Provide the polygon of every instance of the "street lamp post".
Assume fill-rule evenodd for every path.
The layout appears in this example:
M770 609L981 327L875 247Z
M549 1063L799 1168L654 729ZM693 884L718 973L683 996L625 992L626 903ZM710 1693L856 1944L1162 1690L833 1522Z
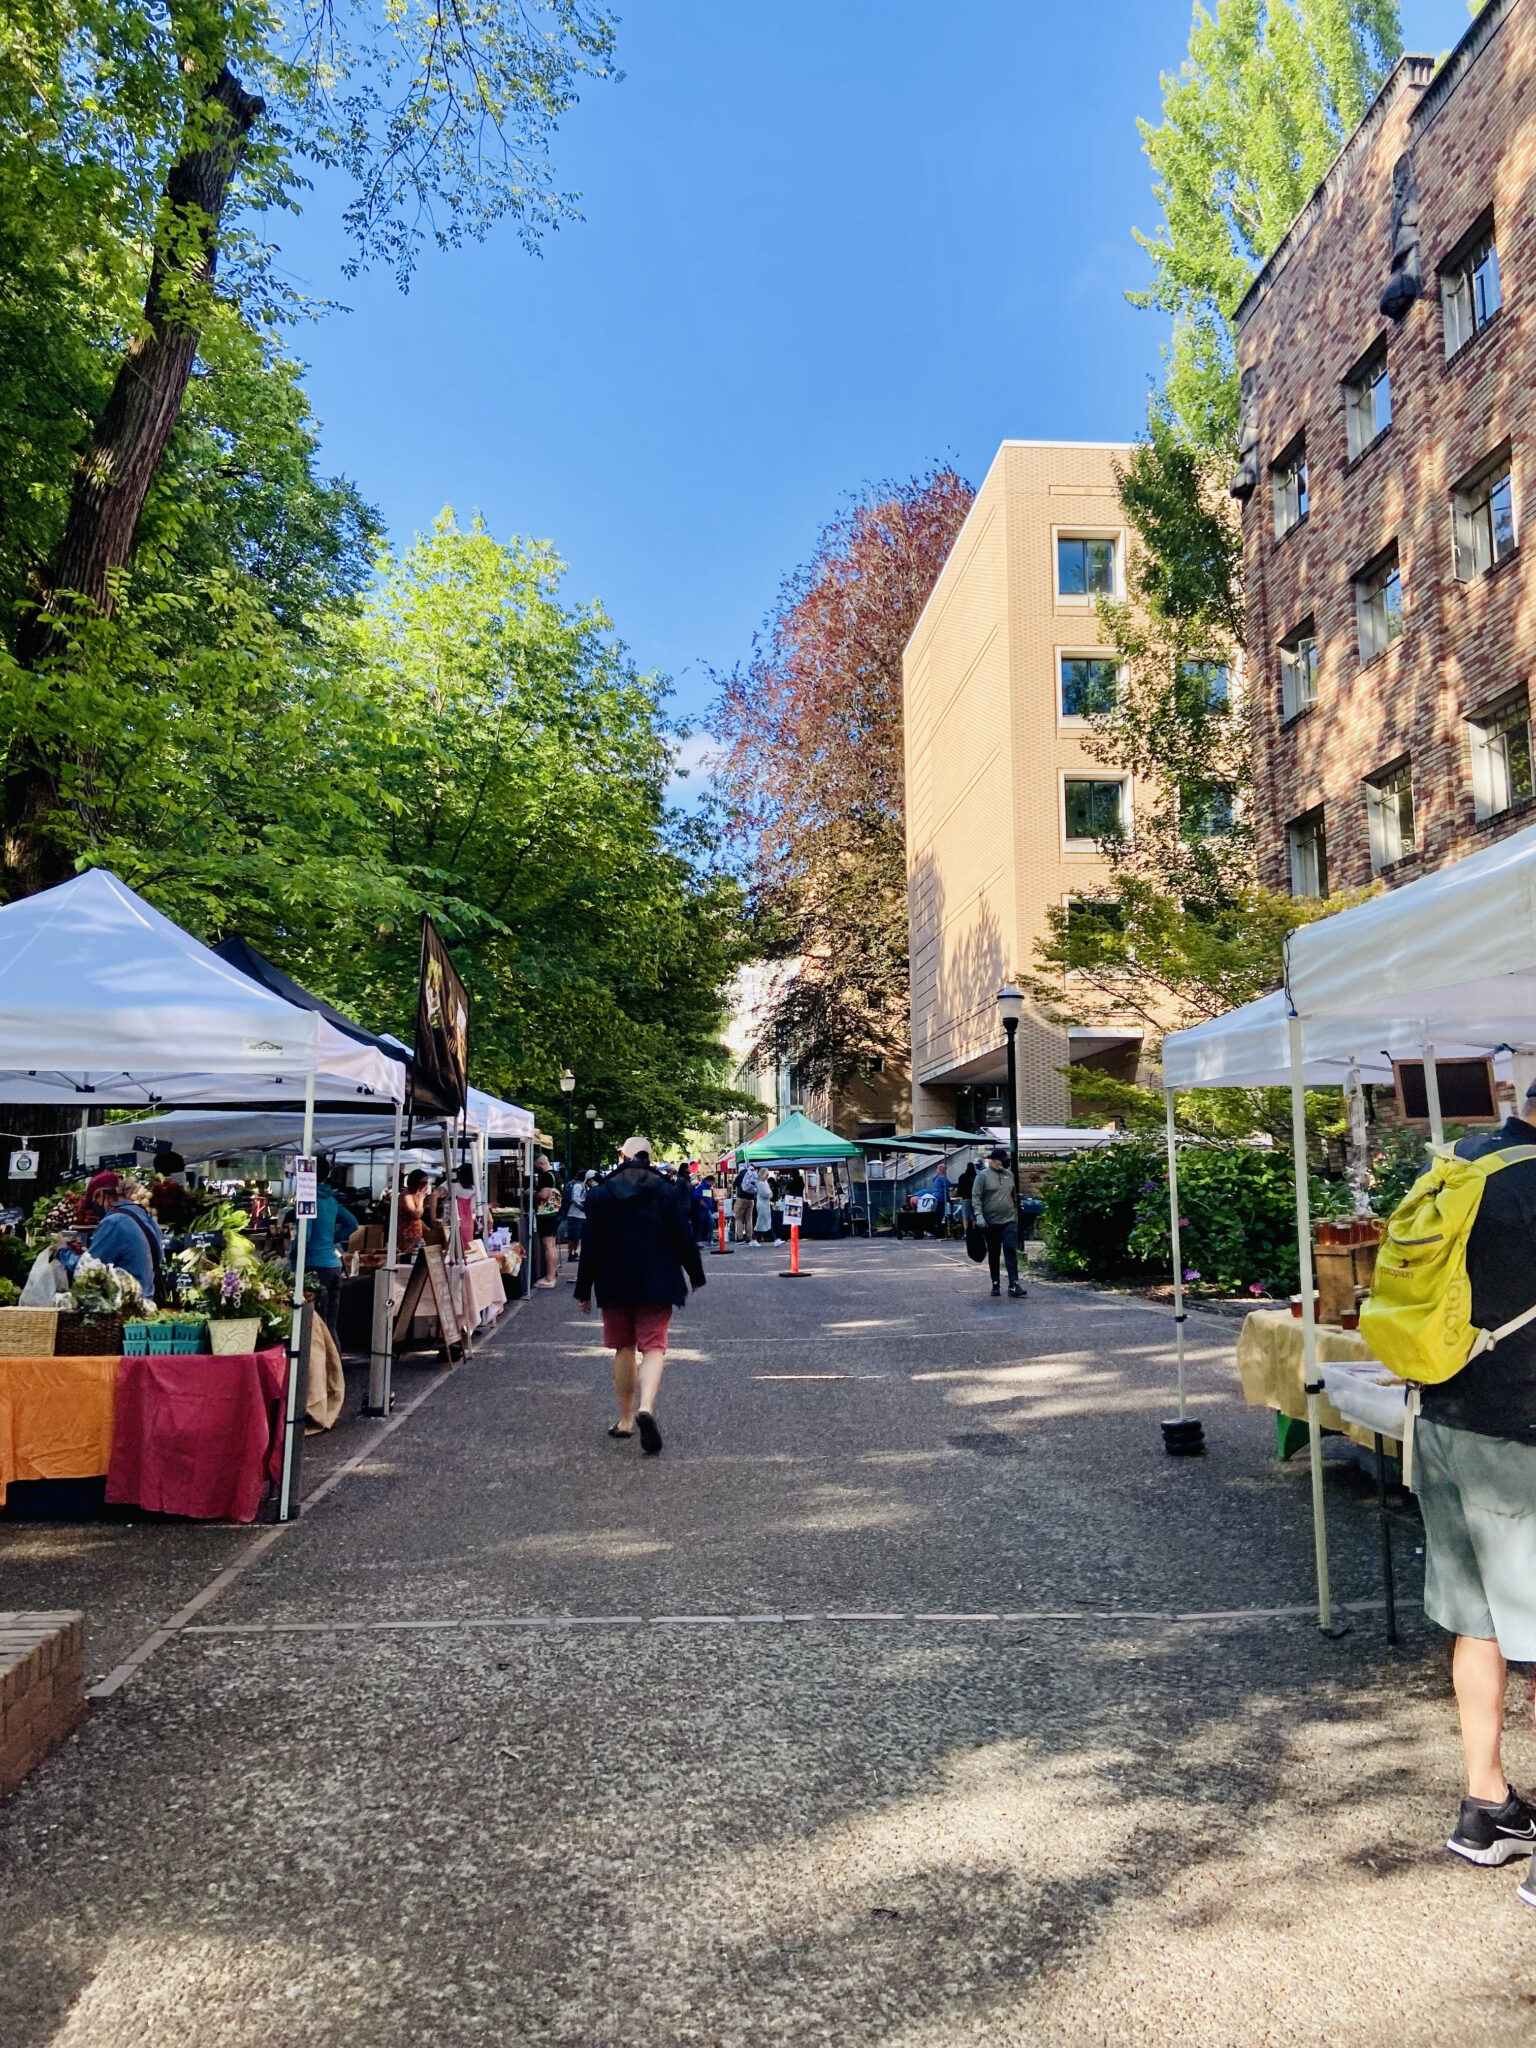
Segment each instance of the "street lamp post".
M1024 999L1018 987L1010 981L998 992L997 1003L1006 1036L1007 1060L1007 1105L1010 1129L1010 1161L1017 1203L1019 1185L1016 1035L1023 1011Z
M602 1152L601 1147L601 1134L604 1128L604 1119L600 1116L596 1116L593 1121L592 1128L595 1140L597 1153L597 1165L601 1165Z
M572 1170L571 1121L572 1095L576 1085L575 1075L567 1068L561 1074L559 1085L565 1099L565 1182L570 1183Z
M588 1129L588 1141L586 1151L588 1169L595 1165L594 1150L593 1128L597 1115L596 1104L589 1102L584 1112Z

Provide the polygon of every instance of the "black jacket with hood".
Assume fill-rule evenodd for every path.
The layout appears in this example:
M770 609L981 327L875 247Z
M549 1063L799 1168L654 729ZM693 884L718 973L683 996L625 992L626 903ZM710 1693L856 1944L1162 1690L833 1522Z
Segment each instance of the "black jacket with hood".
M684 1304L690 1281L696 1290L705 1284L705 1276L684 1199L672 1182L648 1165L629 1163L620 1167L588 1194L575 1295L583 1304L595 1294L599 1307L625 1307L643 1304Z

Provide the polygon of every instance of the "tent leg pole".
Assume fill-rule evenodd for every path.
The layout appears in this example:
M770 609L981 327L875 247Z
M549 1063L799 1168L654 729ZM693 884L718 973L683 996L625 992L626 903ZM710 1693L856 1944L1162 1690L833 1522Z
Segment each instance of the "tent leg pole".
M376 1278L368 1403L364 1412L374 1415L387 1415L392 1409L392 1354L396 1300L400 1174L404 1104L397 1101L391 1154L389 1220L382 1291Z
M282 1457L276 1520L281 1523L297 1518L299 1506L296 1494L303 1420L307 1397L307 1340L309 1320L304 1299L304 1283L307 1261L309 1218L297 1217L294 1272L294 1295L290 1333L287 1383L284 1410ZM306 1078L302 1146L305 1159L313 1157L315 1078L312 1070Z
M1430 1139L1432 1145L1439 1146L1444 1144L1445 1139L1434 1047L1433 1043L1426 1043L1421 1048L1422 1052Z
M1202 1422L1188 1418L1185 1330L1186 1319L1182 1260L1174 1098L1174 1090L1164 1089L1171 1248L1172 1252L1178 1404L1177 1419L1161 1423L1166 1452L1175 1456L1197 1455L1205 1451Z
M1292 1133L1303 1333L1304 1387L1306 1395L1314 1541L1320 1629L1329 1634L1343 1633L1348 1624L1334 1625L1329 1568L1320 1417L1321 1378L1318 1372L1306 1127L1303 1027L1300 1018L1293 1014L1289 1023Z

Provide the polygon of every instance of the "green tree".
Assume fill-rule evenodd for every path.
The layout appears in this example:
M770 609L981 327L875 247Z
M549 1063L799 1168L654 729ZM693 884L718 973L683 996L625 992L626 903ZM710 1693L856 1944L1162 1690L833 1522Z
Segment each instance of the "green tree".
M1397 0L1218 0L1213 13L1196 4L1186 60L1176 75L1162 74L1162 121L1138 123L1155 179L1153 191L1163 217L1153 233L1135 236L1152 261L1153 282L1132 300L1170 315L1174 324L1165 385L1167 404L1182 440L1200 450L1236 448L1237 402L1232 317L1254 274L1272 252L1364 112L1402 48Z
M448 247L510 215L530 244L572 209L549 170L548 141L581 76L611 74L612 21L580 0L430 0L423 8L306 6L281 15L261 0L193 0L166 10L135 0L18 0L0 34L0 247L17 287L0 310L6 340L16 345L0 394L24 414L38 386L25 430L0 463L0 493L24 511L10 548L27 569L28 599L11 613L10 650L24 668L57 673L74 659L77 612L112 613L201 352L211 360L230 324L275 318L284 300L258 229L264 215L293 206L308 168L340 170L355 182L347 219L358 261L388 260L405 282L424 238ZM3 795L6 879L13 894L67 871L67 847L51 830L69 755L40 743L13 753ZM61 490L58 457L73 457Z

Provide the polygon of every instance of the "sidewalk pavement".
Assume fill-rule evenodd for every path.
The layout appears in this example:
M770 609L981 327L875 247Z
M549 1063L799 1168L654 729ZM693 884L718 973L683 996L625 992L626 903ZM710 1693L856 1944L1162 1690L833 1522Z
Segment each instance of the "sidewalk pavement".
M1417 1616L1413 1525L1399 1529L1405 1648L1390 1656L1368 1605L1340 1643L1315 1629L1305 1467L1273 1463L1271 1417L1242 1406L1227 1325L1193 1323L1192 1382L1212 1450L1187 1463L1162 1453L1173 1327L1163 1310L1065 1286L994 1304L958 1247L926 1241L807 1247L808 1280L784 1283L770 1251L708 1262L709 1287L675 1322L659 1460L607 1439L606 1356L565 1288L535 1299L131 1680L0 1812L0 2040L11 2046L508 2043L606 2048L997 2044L1523 2043L1536 1999L1536 1918L1513 1901L1520 1867L1485 1875L1443 1857L1460 1781L1443 1641ZM112 1617L90 1654L98 1671L226 1558L226 1532L0 1530L0 1576L21 1547L59 1605ZM1362 1474L1329 1457L1335 1584L1341 1602L1375 1600L1374 1500Z

